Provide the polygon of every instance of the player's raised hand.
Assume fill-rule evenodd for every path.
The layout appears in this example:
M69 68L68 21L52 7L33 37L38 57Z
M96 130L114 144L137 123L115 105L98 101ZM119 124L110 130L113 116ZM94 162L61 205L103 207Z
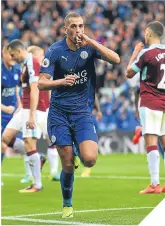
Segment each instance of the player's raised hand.
M91 39L86 35L83 33L81 33L77 35L77 44L75 44L79 47L82 47L88 44Z
M140 42L136 44L135 47L134 52L139 53L144 47L144 43L142 42Z
M78 80L78 76L72 75L68 75L63 79L62 84L64 86L72 86L75 82L77 78Z

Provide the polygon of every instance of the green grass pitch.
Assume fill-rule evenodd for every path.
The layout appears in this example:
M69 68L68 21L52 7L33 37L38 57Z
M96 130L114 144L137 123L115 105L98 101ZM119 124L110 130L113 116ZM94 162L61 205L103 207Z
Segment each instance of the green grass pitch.
M2 225L138 225L144 218L165 196L164 194L152 195L139 195L139 191L145 188L150 183L148 170L147 166L146 155L136 155L130 154L126 155L122 154L114 154L106 156L99 156L97 164L92 170L92 174L90 178L82 178L80 177L83 167L79 167L75 174L76 176L74 186L73 200L74 216L72 219L61 219L62 203L62 199L60 187L60 183L49 181L47 177L49 174L49 166L47 162L45 165L42 173L43 177L43 191L37 193L25 194L18 193L18 190L23 188L27 185L20 184L20 180L24 172L23 160L21 157L4 159L2 170L2 180L5 186L1 187L2 197ZM164 176L165 174L163 164L163 160L161 159L160 173L161 179L161 184L165 183Z

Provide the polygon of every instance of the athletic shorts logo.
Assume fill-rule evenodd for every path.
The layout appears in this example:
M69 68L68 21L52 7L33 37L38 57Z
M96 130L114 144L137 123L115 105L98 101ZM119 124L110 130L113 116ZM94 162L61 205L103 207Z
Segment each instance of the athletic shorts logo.
M54 143L55 143L56 139L56 138L53 134L51 137L51 142Z
M14 80L18 80L19 77L18 74L14 74Z
M86 59L88 57L88 53L86 51L82 51L80 55L82 59Z
M45 58L42 63L42 67L46 67L45 68L49 66L50 64L50 63L49 59Z

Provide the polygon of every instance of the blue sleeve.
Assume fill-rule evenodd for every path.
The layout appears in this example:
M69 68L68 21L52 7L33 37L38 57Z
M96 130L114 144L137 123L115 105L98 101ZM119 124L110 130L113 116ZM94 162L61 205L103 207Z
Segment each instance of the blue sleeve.
M41 65L40 72L40 73L44 73L48 74L52 77L54 76L56 61L58 57L58 53L57 53L56 49L52 49L50 48L46 51L43 61Z
M93 49L93 54L94 58L101 59L102 56L100 52L95 49Z

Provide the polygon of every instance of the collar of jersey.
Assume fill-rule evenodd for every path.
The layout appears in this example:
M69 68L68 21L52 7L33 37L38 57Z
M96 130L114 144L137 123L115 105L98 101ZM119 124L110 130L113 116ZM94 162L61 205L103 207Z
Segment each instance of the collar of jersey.
M165 49L165 45L161 44L154 44L150 45L149 49L152 48L156 48Z
M71 50L70 49L67 44L66 41L66 35L62 40L63 45L63 49L67 50Z

